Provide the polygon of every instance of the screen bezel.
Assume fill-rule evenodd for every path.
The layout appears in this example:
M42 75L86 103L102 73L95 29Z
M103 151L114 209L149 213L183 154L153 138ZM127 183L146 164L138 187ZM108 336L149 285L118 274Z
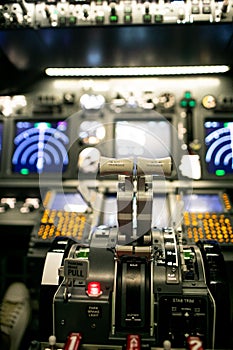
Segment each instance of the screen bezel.
M221 113L220 115L219 113L215 115L208 115L203 117L202 122L202 135L200 135L202 142L203 146L202 146L200 154L202 167L202 179L212 180L232 180L233 178L233 173L229 173L222 176L218 176L212 173L208 173L208 167L205 160L206 153L208 148L206 147L205 142L205 136L206 136L205 132L205 128L204 123L210 121L233 122L233 117L232 112L230 115L225 113Z
M63 116L59 117L47 116L40 116L22 117L12 118L11 123L9 130L10 139L12 140L11 144L9 148L9 152L7 168L7 175L14 178L28 179L32 178L33 179L39 179L40 175L46 178L51 179L57 178L59 172L44 173L38 174L40 173L31 173L24 175L20 173L13 170L12 158L15 150L14 141L16 134L17 126L15 125L19 122L27 122L32 123L47 122L56 123L60 121L67 121L67 131L66 133L69 138L69 142L68 146L67 153L69 159L68 164L66 170L62 174L62 178L66 178L70 171L71 163L70 165L71 160L70 155L70 145L71 141L70 134L70 127L68 119Z
M204 213L208 212L213 213L211 212L218 213L222 213L226 212L226 210L222 197L222 193L218 191L219 192L209 191L196 191L192 193L184 193L183 196L184 208L184 212L197 213ZM210 210L210 209L206 207L206 210L193 210L191 207L187 208L185 207L185 203L184 198L185 196L189 197L196 196L198 197L199 201L201 201L201 197L205 197L210 199L212 196L212 198L214 197L218 199L219 203L221 206L221 210Z

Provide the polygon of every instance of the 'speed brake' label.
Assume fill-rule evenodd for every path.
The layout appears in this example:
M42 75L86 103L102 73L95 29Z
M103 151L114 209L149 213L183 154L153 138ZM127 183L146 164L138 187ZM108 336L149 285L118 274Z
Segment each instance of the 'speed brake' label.
M64 273L65 277L69 279L73 279L82 281L87 279L88 275L89 267L89 261L85 259L85 260L78 259L66 258L64 262Z

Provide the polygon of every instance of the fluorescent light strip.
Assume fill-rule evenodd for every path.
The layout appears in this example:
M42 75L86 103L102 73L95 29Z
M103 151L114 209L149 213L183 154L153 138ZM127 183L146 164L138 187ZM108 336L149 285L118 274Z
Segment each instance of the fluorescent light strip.
M147 76L170 75L207 74L220 73L224 73L230 70L230 67L226 65L212 65L210 66L179 66L157 67L110 67L102 68L98 67L88 68L46 68L45 73L49 76L84 76Z

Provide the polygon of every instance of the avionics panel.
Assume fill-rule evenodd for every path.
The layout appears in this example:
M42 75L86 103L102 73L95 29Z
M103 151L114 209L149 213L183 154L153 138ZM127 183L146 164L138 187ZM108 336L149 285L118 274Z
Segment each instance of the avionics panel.
M228 246L232 246L233 242L233 233L232 218L229 211L231 210L230 200L225 192L218 192L201 192L190 194L184 194L183 197L184 206L183 221L184 238L196 242L201 239L206 239L217 240L221 245Z
M11 168L13 174L28 175L32 175L45 173L53 175L54 174L63 173L67 170L69 163L69 158L68 153L70 140L69 139L68 125L67 121L60 119L23 119L15 121L14 125L13 146L13 150L11 158Z
M232 84L231 78L227 76L204 76L198 77L143 77L139 79L131 77L123 78L93 78L93 80L72 78L46 79L37 84L33 85L23 99L24 103L15 107L15 96L4 96L0 103L4 120L4 134L2 159L1 178L5 184L6 179L13 183L15 178L36 180L40 174L55 178L60 170L63 179L75 181L79 179L79 173L83 172L86 179L95 178L98 171L98 155L109 157L161 157L171 155L175 164L175 169L172 175L172 179L192 180L193 172L187 170L186 163L195 163L194 168L200 167L200 177L194 177L195 180L224 180L218 182L220 187L224 186L223 181L232 179L233 172L228 161L228 166L222 169L212 158L208 158L211 153L213 140L208 143L204 141L210 140L210 135L216 135L217 128L223 129L223 123L232 123L232 98L230 93ZM65 151L68 155L60 165L56 163L51 165L42 164L42 157L35 165L22 163L19 155L16 160L18 145L13 143L21 138L25 142L29 143L31 137L24 138L29 129L39 132L38 137L45 132L35 127L37 123L52 123L48 130L60 128L57 122L67 121L67 130L59 130L61 136L69 138L69 144L63 144ZM193 139L187 140L188 119L186 111L189 98L195 101L191 118L193 130ZM209 105L204 104L203 99L207 96L213 96L215 104ZM188 155L188 140L193 147L194 157L182 157ZM218 136L228 137L228 155L231 143L225 127L224 135L218 131ZM192 87L191 91L185 91L190 83ZM39 150L37 149L34 156L39 158ZM41 147L41 143L37 137L37 147ZM221 159L220 165L227 161ZM200 182L195 182L198 188ZM10 107L7 111L4 106ZM7 115L10 109L12 114ZM22 126L25 121L26 127ZM25 185L21 182L20 186Z
M91 216L87 214L88 208L89 208L79 191L57 191L53 190L47 192L43 201L45 209L39 223L36 224L31 234L31 246L40 250L50 245L55 237L62 236L70 237L81 242L86 240L90 230Z

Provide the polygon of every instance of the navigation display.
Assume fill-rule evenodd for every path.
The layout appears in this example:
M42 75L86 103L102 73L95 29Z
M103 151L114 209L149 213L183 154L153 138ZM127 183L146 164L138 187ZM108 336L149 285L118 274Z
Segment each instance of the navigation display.
M183 196L184 206L184 210L193 213L197 213L197 212L201 213L208 212L214 212L218 213L224 211L223 205L221 199L219 195L215 193L216 194L187 194Z
M144 121L126 120L116 121L115 130L115 158L127 157L131 157L160 158L170 156L171 152L171 145L172 141L171 132L171 125L169 121L164 119L162 120L150 120Z
M68 212L80 212L84 213L88 208L87 204L82 197L79 192L73 193L67 193L69 192L62 193L58 192L54 192L51 196L51 199L46 207L49 209L54 210L60 210Z
M61 120L57 121L51 120L53 121L17 121L15 126L14 149L12 159L12 171L23 175L34 174L64 172L67 168L69 162L68 155L69 142L68 129L68 125L67 121Z
M217 176L223 176L229 174L233 174L233 121L219 120L206 120L204 124L205 136L205 142L206 148L205 159L207 170L209 174L214 174Z

